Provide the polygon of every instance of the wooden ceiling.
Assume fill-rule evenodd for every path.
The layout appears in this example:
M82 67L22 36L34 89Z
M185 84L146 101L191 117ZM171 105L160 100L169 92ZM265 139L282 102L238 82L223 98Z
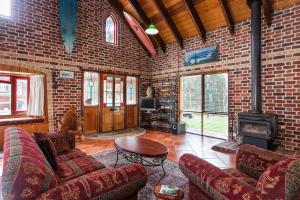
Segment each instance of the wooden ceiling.
M234 24L251 17L250 16L250 10L247 4L247 0L116 0L119 7L133 16L145 27L151 23L158 27L159 35L155 36L155 40L156 46L160 46L164 48L165 44L168 44L176 42L182 46L182 40L193 36L200 35L205 43L206 37L206 32L214 30L218 28L227 26L230 34L234 34ZM271 15L272 11L280 8L287 7L295 3L300 2L300 0L262 0L262 9L263 13L267 13L268 24L271 25Z

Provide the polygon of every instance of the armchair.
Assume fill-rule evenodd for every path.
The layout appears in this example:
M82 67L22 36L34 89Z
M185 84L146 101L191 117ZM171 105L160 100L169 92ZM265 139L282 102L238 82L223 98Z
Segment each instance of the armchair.
M294 157L289 157L249 145L242 145L236 155L236 168L222 170L211 164L191 154L186 154L181 157L179 163L179 167L184 175L189 179L189 197L191 200L204 199L214 199L235 200L239 199L244 200L259 200L278 199L287 200L300 199L300 158Z

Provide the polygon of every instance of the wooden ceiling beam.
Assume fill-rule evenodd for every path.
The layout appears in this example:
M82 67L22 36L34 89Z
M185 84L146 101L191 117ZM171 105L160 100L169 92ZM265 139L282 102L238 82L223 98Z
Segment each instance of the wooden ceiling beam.
M184 0L186 7L190 14L195 25L197 30L203 41L205 44L206 38L206 31L201 20L197 11L194 6L194 2L193 4L192 0Z
M142 20L146 27L144 28L147 28L151 23L151 21L146 14L142 8L139 4L137 0L129 0L129 2L134 9L138 14L139 16ZM159 34L158 34L154 36L156 37L155 38L157 42L161 48L164 53L166 49L166 45L165 43Z
M223 14L227 24L229 30L232 36L234 33L234 22L231 14L229 8L228 4L226 0L218 0Z
M177 28L174 22L169 14L162 1L160 0L153 0L154 3L160 14L164 19L166 23L176 39L176 40L182 49L183 47L183 38Z
M264 8L264 13L266 18L267 24L270 27L272 24L272 17L271 19L272 12L272 8L271 1L269 0L262 0L263 10Z

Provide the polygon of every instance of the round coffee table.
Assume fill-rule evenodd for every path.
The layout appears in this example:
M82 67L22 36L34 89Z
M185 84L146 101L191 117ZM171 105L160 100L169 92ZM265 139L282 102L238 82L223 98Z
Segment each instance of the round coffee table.
M131 162L144 164L142 165L147 166L161 166L163 170L164 174L166 174L163 166L168 154L168 148L164 145L158 142L151 140L143 138L137 137L121 137L123 138L119 138L115 139L115 146L117 153L117 157L116 162L114 167L116 167L119 158L119 154L121 155L127 160Z

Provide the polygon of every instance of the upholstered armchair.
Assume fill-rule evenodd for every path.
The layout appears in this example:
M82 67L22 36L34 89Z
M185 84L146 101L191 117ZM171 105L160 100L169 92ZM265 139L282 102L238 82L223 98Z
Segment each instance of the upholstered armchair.
M236 168L223 170L191 154L186 154L181 157L179 162L179 166L184 175L189 179L189 198L192 200L218 199L227 200L270 200L268 199L289 200L300 199L300 157L289 157L250 145L242 145L237 152L236 157Z

